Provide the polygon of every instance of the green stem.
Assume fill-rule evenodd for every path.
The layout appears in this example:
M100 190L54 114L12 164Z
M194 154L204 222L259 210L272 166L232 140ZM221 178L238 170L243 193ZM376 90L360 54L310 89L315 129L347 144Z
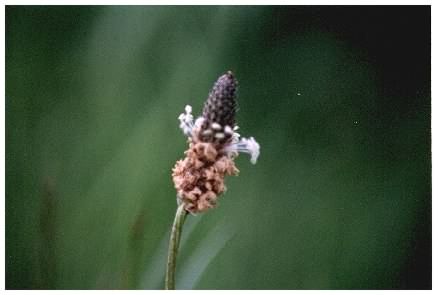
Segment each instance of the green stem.
M169 245L167 265L166 275L165 282L165 290L175 290L175 282L176 260L182 231L182 227L184 223L187 213L184 207L182 203L177 209L171 233Z

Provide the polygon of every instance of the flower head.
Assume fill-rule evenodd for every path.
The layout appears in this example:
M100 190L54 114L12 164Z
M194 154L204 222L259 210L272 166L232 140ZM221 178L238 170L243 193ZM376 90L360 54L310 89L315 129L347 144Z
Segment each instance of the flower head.
M260 147L253 137L247 138L240 138L240 134L236 132L239 128L234 121L237 108L236 95L238 83L232 72L228 71L216 81L204 105L202 115L195 120L192 114L192 107L187 105L184 112L179 116L180 127L189 140L189 149L185 152L186 158L178 161L173 169L173 180L177 191L178 201L183 203L186 210L192 213L203 212L216 206L218 197L226 190L223 179L227 175L237 175L239 171L235 166L234 159L241 151L250 154L252 163L255 164L260 153Z

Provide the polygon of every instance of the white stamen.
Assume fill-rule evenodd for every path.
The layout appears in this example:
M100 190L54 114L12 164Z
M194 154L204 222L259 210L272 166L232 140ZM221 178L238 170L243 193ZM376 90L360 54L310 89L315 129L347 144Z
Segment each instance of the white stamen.
M240 138L240 134L236 132L233 132L232 137L231 143L233 144L237 144L239 142Z
M186 105L185 108L185 112L189 114L191 114L192 110L192 107L190 105Z
M260 146L252 136L248 139L244 138L240 139L240 134L236 132L239 128L236 124L233 129L228 125L224 127L224 132L217 132L214 137L218 139L222 139L225 138L225 133L232 136L231 142L225 147L225 151L231 156L234 155L238 155L239 152L244 152L250 154L250 160L252 164L255 164L260 153ZM178 118L180 122L180 127L185 135L191 137L194 128L200 128L205 121L205 118L201 116L197 118L195 122L193 122L192 107L189 105L185 105L185 113L180 114ZM210 125L213 130L210 129L205 130L201 133L205 136L211 135L214 131L212 130L218 131L222 130L222 126L218 122L214 122Z
M213 122L211 125L212 129L217 130L221 130L222 128L222 127L219 123Z
M186 105L185 109L185 113L180 114L178 118L180 121L180 127L185 135L187 136L191 136L192 130L194 126L193 121L193 115L191 114L192 110L192 108L190 105Z
M215 134L215 138L219 139L223 139L225 136L225 134L223 133L219 133L221 132Z
M226 148L226 149L228 153L236 155L240 152L244 152L250 154L250 160L252 164L255 164L260 153L260 146L255 140L253 137L248 138L250 139L243 138L239 141L237 143L233 143ZM235 132L233 136L234 138L234 136Z
M202 135L207 136L212 135L213 131L210 129L208 129L204 131L203 130Z
M229 135L233 134L233 131L230 126L226 125L228 126L225 126L224 130L226 134L230 134Z

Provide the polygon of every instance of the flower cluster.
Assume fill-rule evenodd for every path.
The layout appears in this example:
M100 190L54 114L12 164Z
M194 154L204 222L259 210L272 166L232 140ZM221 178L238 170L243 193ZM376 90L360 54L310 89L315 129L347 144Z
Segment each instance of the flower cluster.
M224 179L225 175L237 175L239 171L235 166L234 159L241 151L250 154L252 163L255 164L259 155L260 147L254 138L241 138L237 131L239 127L235 123L237 81L232 72L229 71L218 79L211 90L203 109L202 116L194 120L191 106L185 106L185 112L179 116L180 127L189 140L189 149L185 152L186 158L178 161L173 169L173 180L177 191L178 201L183 203L185 210L191 213L203 212L216 206L218 196L225 191Z

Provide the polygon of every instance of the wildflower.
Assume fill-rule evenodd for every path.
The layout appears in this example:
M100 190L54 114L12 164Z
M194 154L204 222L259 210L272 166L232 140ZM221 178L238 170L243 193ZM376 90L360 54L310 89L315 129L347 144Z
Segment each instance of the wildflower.
M235 120L235 116L237 108L236 93L238 83L232 72L228 71L217 80L210 92L203 109L202 115L195 120L192 114L192 107L187 105L184 112L179 116L180 126L184 134L188 137L189 147L185 153L186 157L182 160L177 161L172 174L178 198L178 202L184 204L184 209L191 213L203 212L216 206L218 197L226 190L223 178L227 175L237 175L239 171L235 165L234 160L241 151L250 154L251 163L255 164L260 152L260 147L253 137L248 138L240 138Z

